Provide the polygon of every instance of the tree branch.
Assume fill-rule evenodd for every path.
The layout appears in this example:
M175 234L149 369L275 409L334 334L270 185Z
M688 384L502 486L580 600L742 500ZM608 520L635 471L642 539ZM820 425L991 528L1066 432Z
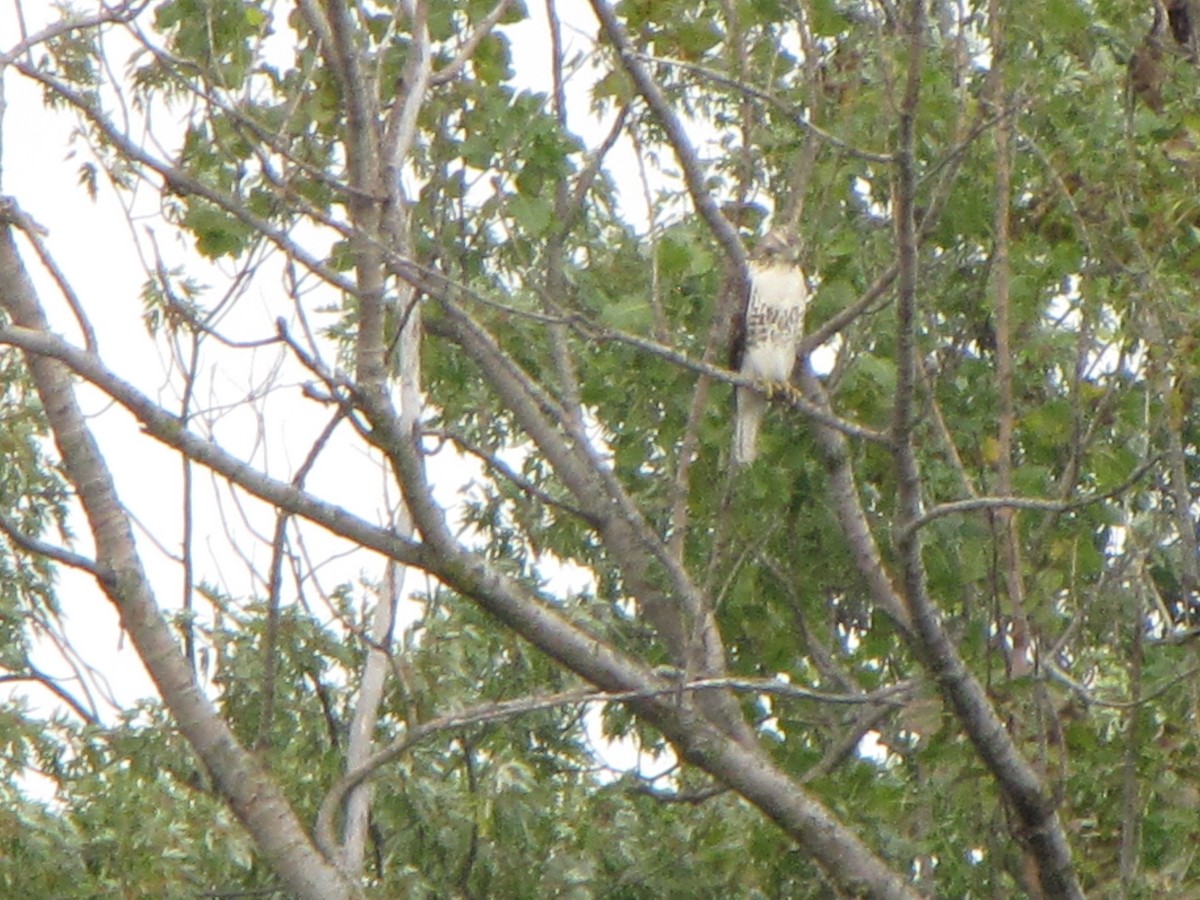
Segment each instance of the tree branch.
M1039 865L1041 884L1048 897L1075 900L1083 896L1072 864L1070 849L1052 801L1032 767L1022 757L992 707L981 685L966 667L943 628L939 612L928 594L919 533L910 527L922 514L921 484L913 433L917 372L916 311L919 277L915 214L916 162L914 153L925 33L925 4L920 0L910 0L907 33L909 47L896 157L895 216L899 257L899 284L897 314L898 371L893 429L894 455L899 485L899 510L896 540L905 601L911 617L912 631L922 662L928 667L1021 824L1022 833Z
M636 59L651 64L661 64L700 75L711 82L732 88L747 97L762 101L783 113L803 131L850 157L877 163L893 163L893 155L863 150L851 145L813 123L806 115L769 92L761 90L741 80L699 64L637 52Z
M133 541L129 521L119 501L110 474L75 399L69 370L54 358L31 351L26 358L62 458L64 469L80 498L95 541L100 586L119 611L123 625L179 727L208 768L222 794L271 864L297 896L324 900L357 896L358 890L316 852L283 794L250 753L243 748L200 688L160 612ZM15 324L3 331L23 331L34 337L45 336L47 325L8 228L0 234L0 302Z
M682 170L689 194L696 209L708 225L729 259L740 272L746 267L746 251L735 229L723 215L707 186L705 176L694 149L688 139L682 124L655 81L642 64L625 30L607 0L591 0L592 7L610 42L616 50L623 65L664 130Z

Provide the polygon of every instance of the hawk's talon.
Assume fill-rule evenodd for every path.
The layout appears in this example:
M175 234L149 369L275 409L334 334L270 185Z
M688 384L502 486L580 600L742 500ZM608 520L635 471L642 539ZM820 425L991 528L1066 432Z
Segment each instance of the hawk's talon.
M803 398L799 389L789 382L779 381L762 381L757 384L758 389L765 395L768 400L773 401L781 398L794 405L800 402Z

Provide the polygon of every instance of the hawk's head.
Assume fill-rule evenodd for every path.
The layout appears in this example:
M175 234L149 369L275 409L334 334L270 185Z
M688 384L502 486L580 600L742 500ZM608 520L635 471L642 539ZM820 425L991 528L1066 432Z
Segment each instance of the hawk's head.
M781 229L773 229L762 238L751 255L753 260L771 265L795 265L799 262L800 244L797 234L786 232Z

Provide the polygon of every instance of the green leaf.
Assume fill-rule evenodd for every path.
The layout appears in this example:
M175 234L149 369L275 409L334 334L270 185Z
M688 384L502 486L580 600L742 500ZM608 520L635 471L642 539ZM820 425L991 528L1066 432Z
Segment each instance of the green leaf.
M203 200L196 200L189 205L181 224L194 234L197 249L201 254L211 259L239 256L246 248L252 236L250 228L239 220Z
M520 227L531 236L542 236L549 231L553 218L553 209L550 202L539 197L521 193L512 195L508 198L506 205L509 212Z
M1093 16L1085 6L1075 0L1058 0L1044 5L1045 23L1048 29L1052 29L1062 35L1069 36L1081 33L1086 33L1092 24Z
M652 309L645 295L632 295L607 302L600 312L601 320L608 326L622 331L634 333L647 333L653 321Z
M484 38L479 44L471 60L473 69L481 82L485 84L497 84L511 78L513 73L510 63L509 41L501 34L493 33Z
M833 0L813 0L810 6L812 18L812 28L815 34L824 37L835 36L843 32L848 24L848 20Z

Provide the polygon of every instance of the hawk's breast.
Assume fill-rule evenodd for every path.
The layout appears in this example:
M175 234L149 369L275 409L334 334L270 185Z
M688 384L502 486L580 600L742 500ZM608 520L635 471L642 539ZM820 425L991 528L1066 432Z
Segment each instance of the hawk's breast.
M803 317L808 300L808 292L803 273L799 267L786 265L766 265L752 264L749 269L750 287L746 316L746 341L742 372L767 381L786 381L790 376L796 350L803 330Z

